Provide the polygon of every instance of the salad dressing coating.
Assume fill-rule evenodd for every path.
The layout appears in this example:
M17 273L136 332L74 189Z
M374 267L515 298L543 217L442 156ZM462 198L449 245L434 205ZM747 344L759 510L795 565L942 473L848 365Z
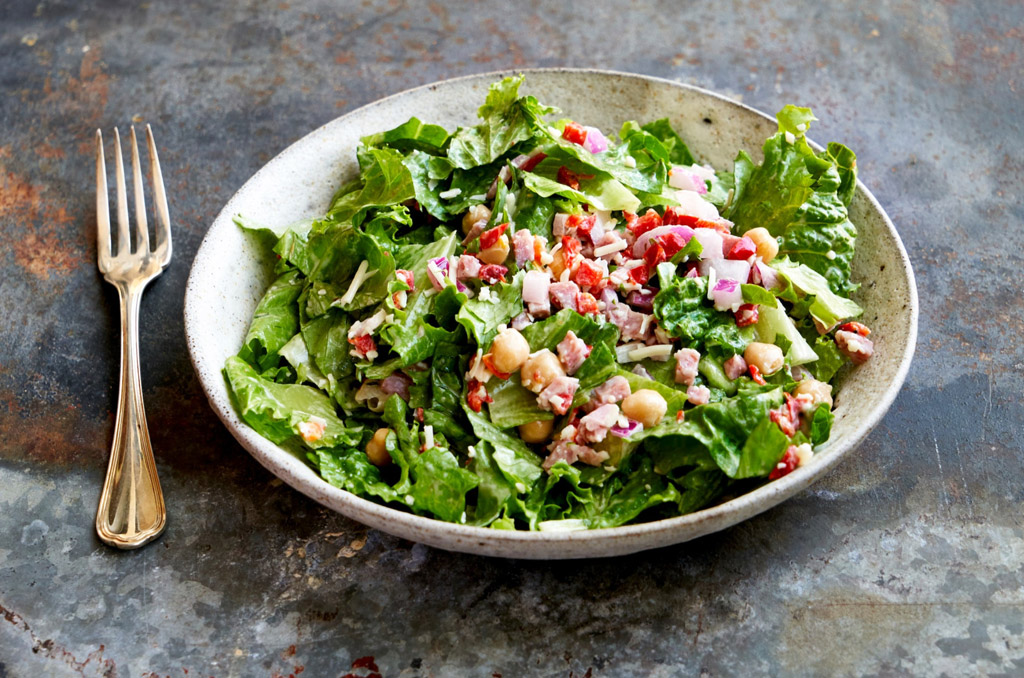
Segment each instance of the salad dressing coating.
M304 455L328 483L370 499L432 518L499 529L602 528L688 513L710 505L743 478L771 482L808 463L831 431L834 377L843 364L862 364L874 351L869 328L854 320L863 311L849 298L859 285L849 277L857 233L846 211L856 186L856 157L841 143L815 154L803 136L814 118L809 109L787 106L778 114L779 132L765 141L760 166L740 149L733 167L718 171L699 163L666 119L601 131L520 94L521 76L493 84L473 126L450 131L417 119L363 138L357 152L361 176L340 186L323 218L277 230L261 227L258 215L238 215L240 227L273 234L278 276L260 301L241 351L226 362L225 373L243 420L271 441Z

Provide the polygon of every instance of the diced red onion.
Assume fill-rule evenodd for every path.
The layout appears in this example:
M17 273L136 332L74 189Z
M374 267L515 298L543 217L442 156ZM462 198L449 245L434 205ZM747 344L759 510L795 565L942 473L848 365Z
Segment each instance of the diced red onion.
M444 276L447 276L448 270L448 261L447 257L440 257L429 260L434 266L441 272L442 278L438 279L429 265L427 269L428 276L433 286L437 291L441 291L446 284Z
M743 303L742 296L742 290L739 282L729 279L719 279L712 290L712 297L714 301L715 308L720 311L732 310L735 311Z
M707 188L703 179L688 169L680 168L676 167L671 170L668 181L670 186L677 189L692 191L701 194L707 194Z
M635 309L649 313L653 311L653 303L655 291L645 288L643 289L631 291L627 296L627 303Z
M769 290L777 289L779 286L779 278L776 270L759 259L755 260L754 268L759 279L758 284Z
M705 228L697 228L693 230L693 235L702 246L702 251L700 257L703 260L720 259L724 257L723 252L723 241L722 234L715 229Z
M643 426L641 422L629 419L626 427L619 426L615 426L610 429L611 434L621 438L628 438L635 433L643 430Z
M741 283L745 283L748 278L750 270L750 262L739 260L715 259L710 259L699 262L698 269L701 276L708 276L711 269L715 270L717 279L727 279Z
M593 154L604 152L608 149L608 141L601 131L594 127L584 127L586 134L584 143L584 147Z
M468 289L469 288L462 283L463 282L457 281L456 284L457 291L461 293L466 293Z

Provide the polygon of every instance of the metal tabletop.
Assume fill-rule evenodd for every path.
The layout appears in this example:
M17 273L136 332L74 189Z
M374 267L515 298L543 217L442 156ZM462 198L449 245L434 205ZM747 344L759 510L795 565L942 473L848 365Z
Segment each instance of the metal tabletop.
M1024 148L1024 5L1017 1L967 2L619 2L212 2L0 1L0 567L0 676L370 676L375 665L382 676L1024 676L1024 297L1022 287ZM771 112L790 102L814 107L816 141L841 140L857 151L861 176L896 223L915 265L921 300L920 340L906 387L881 425L836 471L791 501L724 532L671 548L617 559L576 562L504 561L438 551L365 528L324 509L270 476L229 436L209 408L191 369L182 330L182 294L191 259L212 218L235 190L267 160L309 130L380 96L446 77L507 68L562 65L594 67L650 74L706 87ZM101 545L92 528L113 427L118 359L116 294L95 267L93 133L133 122L154 125L175 227L175 260L143 300L143 377L149 422L171 521L163 538L139 552L116 552Z

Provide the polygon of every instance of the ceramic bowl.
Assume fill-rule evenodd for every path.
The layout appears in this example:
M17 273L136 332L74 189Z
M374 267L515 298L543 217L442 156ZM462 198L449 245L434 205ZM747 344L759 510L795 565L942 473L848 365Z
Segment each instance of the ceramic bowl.
M905 379L916 342L918 303L911 263L892 223L865 185L859 184L850 214L859 231L853 276L864 283L855 299L866 309L864 320L874 331L875 355L868 363L844 374L837 399L832 437L809 464L752 492L692 514L648 523L581 532L511 532L447 523L388 508L328 485L301 459L263 438L240 419L233 408L222 372L225 359L238 352L255 306L271 280L272 258L231 220L239 212L267 224L284 225L325 212L335 187L357 173L355 150L361 136L398 125L413 115L449 128L472 124L490 83L511 73L488 73L436 83L393 95L344 115L303 137L266 164L231 198L211 226L198 251L188 281L184 308L187 342L196 373L214 410L238 441L270 472L312 499L366 525L411 540L446 549L495 556L536 559L604 557L680 543L730 526L766 510L801 491L854 451L889 408ZM698 158L718 168L730 168L738 149L747 149L758 161L763 140L777 130L773 117L706 90L645 76L592 70L546 69L527 71L524 91L562 110L565 115L612 132L626 119L645 121L667 116Z

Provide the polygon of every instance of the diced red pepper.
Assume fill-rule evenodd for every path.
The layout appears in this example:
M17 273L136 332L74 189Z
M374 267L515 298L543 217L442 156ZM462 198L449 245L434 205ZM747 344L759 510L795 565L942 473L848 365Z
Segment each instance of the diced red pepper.
M479 413L483 403L492 403L493 399L489 396L483 383L475 379L471 379L468 384L468 390L466 398L469 406L473 411Z
M649 209L646 213L631 224L627 224L634 236L638 237L651 230L659 227L663 225L662 217L653 209Z
M414 280L414 275L411 271L403 269L396 269L395 274L397 279L402 281L409 286L409 291L413 291L415 289Z
M492 247L498 240L501 235L505 233L509 226L510 225L506 222L485 231L480 236L480 247L481 251Z
M572 269L579 252L580 244L578 240L571 236L566 235L561 238L561 250L563 262L566 269Z
M596 314L598 311L597 299L591 294L585 292L581 292L577 294L576 302L577 304L577 311L581 314L585 315L590 314Z
M365 357L372 351L376 351L377 347L372 337L368 334L362 334L348 339L348 341L361 355Z
M752 239L746 236L739 239L728 253L727 258L733 260L746 260L756 254L756 246Z
M626 228L632 232L635 226L638 217L636 214L626 211L622 212L625 222Z
M520 170L528 172L533 170L537 165L547 157L545 153L538 151L529 156L519 167Z
M760 385L765 385L767 383L761 374L759 368L752 364L748 364L748 369L751 379L756 383Z
M584 258L577 269L574 280L580 287L594 287L599 285L603 278L603 271L593 261Z
M566 229L575 229L576 235L581 239L591 240L591 232L596 222L596 215L590 214L585 215L575 214L571 214L566 221Z
M757 323L759 318L758 306L755 304L742 304L735 313L735 319L738 327L746 327Z
M677 423L683 421L685 416L683 410L679 410L676 414L676 419Z
M769 413L770 420L777 425L784 434L788 437L792 437L795 433L795 428L794 423L784 411L784 410L771 410Z
M657 242L663 247L667 257L670 258L685 247L689 241L679 234L674 232L670 232L656 238Z
M797 450L796 446L790 445L779 462L769 475L769 480L775 480L789 474L798 467L798 461Z
M542 266L543 245L541 238L534 238L533 242L534 244L534 257L533 259L537 266Z
M510 373L500 371L493 364L492 354L488 353L482 356L482 360L487 370L500 379L504 380L509 379Z
M795 426L799 421L802 408L798 400L789 393L784 393L785 399L785 403L784 407L788 410L788 416Z
M697 217L683 213L681 208L671 206L666 208L663 218L664 225L678 225L695 226L700 219Z
M635 284L642 285L646 284L650 278L650 274L645 264L633 267L629 271L630 278Z
M710 228L725 234L729 234L731 231L731 223L724 220L712 220L698 219L693 228Z
M490 264L482 266L479 272L479 278L484 281L493 284L499 281L506 282L505 275L509 270L506 266L494 264Z
M415 416L416 420L422 423L424 420L424 408L420 407L415 409Z
M579 145L584 145L587 135L587 131L582 126L575 122L570 121L566 124L561 137L572 143Z
M853 321L842 324L837 330L841 331L855 332L864 338L871 334L871 330L866 326L861 323Z
M558 169L556 177L557 182L567 186L575 190L579 190L580 186L580 176L563 166Z
M659 242L648 246L643 258L648 272L648 279L653 275L658 264L662 263L669 260L665 250Z

